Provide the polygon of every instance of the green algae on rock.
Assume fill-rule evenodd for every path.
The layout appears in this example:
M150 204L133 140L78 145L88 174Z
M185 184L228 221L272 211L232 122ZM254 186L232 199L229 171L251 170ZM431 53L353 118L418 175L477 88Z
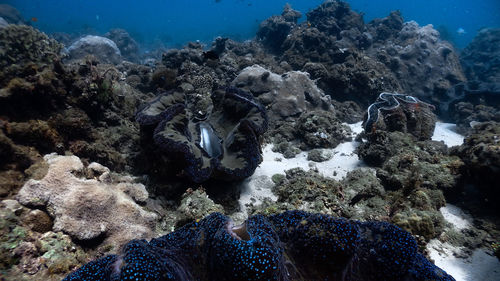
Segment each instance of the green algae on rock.
M4 200L0 202L0 238L0 273L4 279L8 281L29 280L46 280L53 281L60 280L63 276L76 267L80 266L92 256L84 252L82 248L74 243L69 236L60 232L45 231L46 229L38 229L44 232L33 231L30 220L26 221L24 217L29 216L30 210L22 206L16 200Z

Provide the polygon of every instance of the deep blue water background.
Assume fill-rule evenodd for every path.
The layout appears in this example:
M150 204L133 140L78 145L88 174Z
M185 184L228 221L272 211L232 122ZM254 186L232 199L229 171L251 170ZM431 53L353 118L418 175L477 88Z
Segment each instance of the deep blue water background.
M147 1L127 0L47 0L43 1L31 0L0 1L16 7L26 19L38 18L32 25L47 33L62 32L77 34L103 34L112 28L124 28L139 42L144 46L157 46L180 47L188 41L210 42L217 36L228 36L237 40L249 39L254 36L260 22L274 14L280 14L285 3L290 3L293 8L303 12L303 21L307 11L318 6L324 0L221 0L217 2L213 0L151 0ZM414 20L421 25L432 24L460 48L465 47L472 39L478 30L483 27L500 27L500 0L386 0L348 0L355 11L364 13L365 22L388 15L391 10L401 10L405 21ZM463 28L467 33L461 34L456 32L458 28Z

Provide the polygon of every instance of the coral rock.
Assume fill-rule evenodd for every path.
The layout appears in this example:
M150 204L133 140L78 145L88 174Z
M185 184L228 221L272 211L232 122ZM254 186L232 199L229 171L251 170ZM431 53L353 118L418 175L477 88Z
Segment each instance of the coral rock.
M69 46L66 51L71 59L81 59L88 55L93 55L98 58L100 62L116 64L122 61L121 53L115 42L107 38L98 36L88 35L82 38L81 38Z
M139 58L139 47L138 43L134 40L126 30L117 28L118 29L112 29L104 36L110 39L116 44L119 49L121 54L124 58L133 62L138 62Z
M435 125L437 118L433 112L434 106L421 101L417 98L412 96L395 93L387 93L385 92L380 94L376 101L368 107L366 120L364 123L365 131L370 133L376 130L399 131L406 133L410 133L420 140L431 139L434 132Z
M140 207L129 194L141 194L133 197L144 197L146 193L144 186L132 183L126 177L122 183L113 183L108 169L96 163L86 168L77 156L58 156L53 154L44 156L50 166L46 176L40 180L29 180L18 193L18 201L25 205L35 207L45 207L54 219L53 231L63 231L78 240L89 240L99 238L112 245L119 245L133 238L145 238L151 236L156 218L155 214L147 212ZM94 178L88 179L83 177L88 170L94 172Z
M500 55L500 29L488 28L483 28L478 33L471 43L462 51L460 59L464 67L464 72L469 80L474 80L483 82L500 83L500 65L498 58Z
M5 67L14 64L18 64L30 62L32 63L41 62L47 63L52 61L56 57L57 57L62 48L61 44L54 40L49 38L46 34L39 31L30 26L22 25L16 25L12 24L0 29L0 67Z
M280 75L272 72L258 65L253 65L242 70L232 83L235 86L243 88L249 91L266 106L270 107L269 117L271 121L299 115L308 110L318 109L329 110L333 109L330 98L323 93L309 77L308 73L297 71L293 71Z

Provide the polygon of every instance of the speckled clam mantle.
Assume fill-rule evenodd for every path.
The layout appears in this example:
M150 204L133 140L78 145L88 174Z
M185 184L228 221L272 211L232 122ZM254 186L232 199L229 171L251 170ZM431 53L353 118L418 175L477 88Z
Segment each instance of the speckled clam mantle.
M149 242L142 240L134 240L125 245L121 254L107 256L87 264L65 278L64 281L85 280L259 280L418 280L450 281L454 279L429 261L417 251L417 243L410 234L391 224L384 222L359 222L331 216L300 211L288 211L281 214L269 216L256 215L249 218L244 224L235 226L229 218L219 213L214 213L203 219L186 225L176 231Z
M185 175L194 182L203 182L213 177L225 180L238 180L250 176L261 161L259 138L267 129L267 116L264 108L254 100L251 94L235 88L228 88L212 93L210 100L202 106L190 104L185 94L175 91L162 93L139 109L135 119L141 126L142 132L148 134L152 131L154 142L165 156L171 159L177 159Z

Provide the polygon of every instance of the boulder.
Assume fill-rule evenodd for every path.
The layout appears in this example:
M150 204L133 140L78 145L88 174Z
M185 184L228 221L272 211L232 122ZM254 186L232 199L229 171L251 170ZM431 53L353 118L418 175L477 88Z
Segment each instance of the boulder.
M77 59L81 59L88 55L92 55L98 58L100 62L106 63L117 64L122 61L121 53L115 42L109 39L104 37L91 35L88 35L79 39L68 47L66 51L69 56L71 60Z
M316 109L333 110L331 103L330 97L325 95L316 85L314 81L310 79L308 73L299 71L292 71L279 75L268 70L259 65L253 65L242 70L238 76L233 80L232 84L237 87L241 87L251 92L263 104L270 108L268 114L271 121L278 120L299 115L303 112Z

